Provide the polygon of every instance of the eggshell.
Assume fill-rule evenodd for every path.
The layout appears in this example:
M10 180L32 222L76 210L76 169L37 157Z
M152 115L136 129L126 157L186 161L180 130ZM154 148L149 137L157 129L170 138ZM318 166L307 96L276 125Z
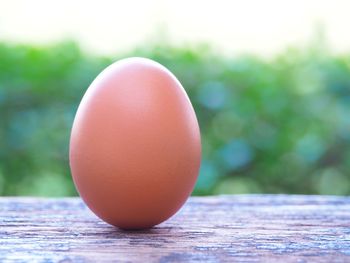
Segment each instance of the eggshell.
M70 165L74 183L83 200L96 215L108 223L124 229L139 229L152 227L166 220L179 210L193 190L199 171L201 151L200 132L195 113L186 92L173 74L159 63L143 58L127 58L114 63L101 72L87 90L80 104L72 127L70 145Z

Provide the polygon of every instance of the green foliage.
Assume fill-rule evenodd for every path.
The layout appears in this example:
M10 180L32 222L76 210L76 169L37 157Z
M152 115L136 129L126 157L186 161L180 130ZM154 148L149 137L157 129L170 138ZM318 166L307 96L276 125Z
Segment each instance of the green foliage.
M193 194L249 193L350 194L350 56L334 57L324 49L289 50L269 61L249 56L229 58L216 54L207 47L201 46L195 49L153 45L122 56L145 56L156 60L168 67L180 80L188 93L198 116L202 135L203 155L200 176ZM89 84L103 68L121 57L105 58L85 55L74 43L67 42L48 47L38 47L0 44L0 195L35 195L54 196L75 195L68 164L68 147L70 128L79 102Z

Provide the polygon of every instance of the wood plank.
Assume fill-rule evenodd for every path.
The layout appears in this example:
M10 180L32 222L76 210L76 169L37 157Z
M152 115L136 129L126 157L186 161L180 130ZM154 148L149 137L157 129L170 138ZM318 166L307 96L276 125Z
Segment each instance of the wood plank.
M137 231L123 231L109 225L96 218L78 198L47 199L33 198L0 198L0 262L25 262L29 261L44 262L176 262L181 261L204 262L350 262L350 197L267 195L239 195L237 196L192 197L178 214L169 220L149 230Z

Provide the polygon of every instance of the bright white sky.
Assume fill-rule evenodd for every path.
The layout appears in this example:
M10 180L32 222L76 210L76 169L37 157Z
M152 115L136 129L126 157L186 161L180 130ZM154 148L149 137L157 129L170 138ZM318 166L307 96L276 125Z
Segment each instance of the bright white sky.
M337 52L350 51L350 1L346 0L233 0L151 0L143 1L127 0L119 1L97 0L93 1L81 0L14 0L8 1L0 0L0 41L9 40L15 42L46 43L55 42L64 39L77 39L84 48L91 52L102 54L108 54L131 49L136 46L146 45L150 42L165 38L169 43L178 44L193 45L199 42L208 43L220 50L231 53L248 52L266 55L273 54L291 45L302 45L307 43L312 37L317 26L322 24L326 31L326 35L330 45Z

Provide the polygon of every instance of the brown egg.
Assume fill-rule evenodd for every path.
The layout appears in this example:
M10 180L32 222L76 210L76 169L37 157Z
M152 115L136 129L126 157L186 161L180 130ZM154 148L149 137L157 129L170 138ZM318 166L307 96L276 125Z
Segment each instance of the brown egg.
M143 58L127 58L112 64L99 74L87 90L79 106L73 125L70 142L70 166L75 185L83 200L95 214L108 223L124 229L137 229L148 228L158 224L169 218L180 209L192 191L198 175L201 153L200 132L195 113L186 92L173 74L159 63Z

